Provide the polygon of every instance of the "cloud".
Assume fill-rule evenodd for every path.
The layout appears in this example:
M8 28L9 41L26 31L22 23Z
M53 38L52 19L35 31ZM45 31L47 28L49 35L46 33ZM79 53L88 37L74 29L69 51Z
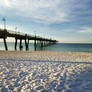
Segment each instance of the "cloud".
M68 21L67 16L68 16L68 12L66 11L71 11L67 8L70 8L65 6L67 6L67 2L64 1L66 0L23 0L25 1L21 0L4 0L4 1L2 0L3 2L2 6L4 7L3 13L6 14L7 11L8 15L9 15L12 10L13 15L15 12L18 17L18 15L20 16L27 17L32 19L32 18L38 22L49 23L60 22L64 21Z
M80 28L79 33L81 33L92 34L92 27L81 27L81 30Z
M7 7L11 7L12 4L13 3L8 0L5 0L5 3Z
M2 15L7 14L9 16L18 16L22 17L27 18L36 22L41 23L49 24L58 23L71 21L76 18L76 16L80 15L81 14L82 14L80 10L83 10L84 8L84 12L87 7L88 9L88 5L87 5L90 0L82 0L84 1L76 0L1 0L0 3L0 14L4 14ZM3 6L3 10L2 8ZM89 12L90 14L90 11Z

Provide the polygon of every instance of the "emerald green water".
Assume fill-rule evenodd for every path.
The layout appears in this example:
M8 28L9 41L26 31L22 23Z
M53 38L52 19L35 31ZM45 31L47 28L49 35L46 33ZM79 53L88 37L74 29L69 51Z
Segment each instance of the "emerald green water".
M92 52L92 44L85 44L71 43L73 44L69 43L57 43L57 44L46 47L43 48L37 47L37 50L45 50L49 51L47 50L52 51L68 51L81 52L81 51L84 52ZM11 51L14 51L14 43L12 42L8 42L7 45L8 45L8 49ZM31 43L29 45L29 50L32 51L34 50L34 45L35 44ZM0 50L5 50L5 48L3 42L0 42ZM25 50L25 45L23 42L22 46L23 44L23 50ZM17 45L17 50L19 50L19 42Z

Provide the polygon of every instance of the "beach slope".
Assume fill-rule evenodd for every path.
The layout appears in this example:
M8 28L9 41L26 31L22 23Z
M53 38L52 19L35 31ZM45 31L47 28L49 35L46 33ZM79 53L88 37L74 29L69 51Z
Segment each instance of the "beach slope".
M35 51L30 52L22 51L0 51L0 92L92 92L92 53L86 52L57 52L43 51L39 51L33 52Z

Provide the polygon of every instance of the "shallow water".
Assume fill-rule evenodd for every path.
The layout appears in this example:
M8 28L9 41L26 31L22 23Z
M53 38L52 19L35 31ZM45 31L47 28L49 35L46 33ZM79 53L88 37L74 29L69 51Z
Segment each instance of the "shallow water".
M75 43L77 44L73 43L72 44L70 43L57 43L57 44L46 47L42 48L41 49L38 45L37 50L41 50L54 51L67 51L80 52L92 52L92 44L81 44ZM14 52L14 43L13 42L9 42L7 43L8 45L9 50L13 50ZM35 44L31 43L29 45L29 50L32 51L34 50L34 45ZM0 42L0 50L4 50L5 49L4 46L3 42ZM25 50L25 45L23 42L23 50ZM19 49L19 44L18 42L17 49L18 51Z

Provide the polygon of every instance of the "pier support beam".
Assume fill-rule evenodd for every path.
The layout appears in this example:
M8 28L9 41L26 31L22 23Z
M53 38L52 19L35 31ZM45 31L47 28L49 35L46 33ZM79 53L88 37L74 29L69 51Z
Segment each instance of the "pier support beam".
M37 48L36 40L35 38L34 43L34 48L35 52L37 50L36 46Z
M17 38L15 38L15 50L17 50Z
M24 49L23 48L22 43L22 39L20 39L20 50Z
M7 52L8 49L6 41L7 35L7 30L5 28L4 30L3 38L4 42L5 49Z
M8 50L6 40L5 36L3 39L4 41L5 50L7 51Z
M27 49L28 51L29 49L29 38L27 44L28 44Z
M25 43L26 51L29 50L29 39L27 43L27 39L25 39Z
M26 49L25 47L26 51L29 50L29 39L27 39L27 34L25 34L25 45Z

